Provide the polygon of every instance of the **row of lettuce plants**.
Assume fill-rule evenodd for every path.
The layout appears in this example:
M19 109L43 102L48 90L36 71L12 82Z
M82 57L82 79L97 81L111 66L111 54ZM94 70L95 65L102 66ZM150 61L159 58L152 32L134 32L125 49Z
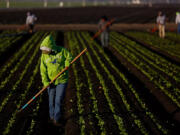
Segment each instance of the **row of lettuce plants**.
M0 54L4 53L5 51L14 45L14 43L15 43L19 40L23 38L22 34L21 36L15 37L11 37L7 38L2 42L0 44Z
M106 132L104 125L104 122L100 116L98 112L98 107L97 102L98 102L95 96L94 90L93 88L93 84L91 79L89 75L90 74L88 70L86 69L85 64L83 59L80 59L80 64L81 62L82 69L84 72L86 76L88 83L88 88L90 89L88 89L91 95L90 99L91 99L93 104L93 108L92 113L94 113L96 118L97 118L98 122L98 124L100 127L101 133L99 134L103 135L107 133ZM80 53L80 49L78 45L77 46L78 42L77 39L75 37L74 33L70 33L70 31L68 34L68 39L70 47L72 51L76 49L74 48L77 48L77 51L76 52ZM69 35L72 34L71 38Z
M146 68L149 68L149 72L151 69L151 73L153 73L155 77L156 75L157 77L157 81L162 84L166 84L163 86L168 90L179 100L180 96L179 96L180 94L178 88L179 90L179 86L177 85L174 86L174 83L178 84L180 81L180 75L178 74L180 71L179 67L173 64L169 64L171 63L167 61L166 64L164 61L164 65L167 65L162 67L160 62L157 64L150 60L148 59L152 56L147 55L150 53L153 53L145 49L145 51L143 47L140 47L139 49L137 44L135 44L128 39L120 35L118 38L118 36L114 36L112 35L111 37L114 41L119 43L120 44L126 49L130 52L129 53L133 54L135 55L137 59L141 59L144 64L145 69ZM163 75L159 77L158 76L160 72L164 74ZM151 59L155 59L158 58L158 54L156 57L152 57ZM161 56L159 59L163 59ZM124 40L125 42L121 41ZM137 52L140 51L141 49L141 52ZM171 68L168 67L172 66L171 67ZM173 68L172 69L172 70L169 69ZM168 77L169 79L169 80L167 79ZM138 48L138 50L136 49Z
M73 64L72 67L75 78L76 93L77 99L77 104L79 115L80 115L79 120L80 131L82 135L85 135L86 133L85 128L86 130L86 124L87 120L86 122L84 115L86 113L84 109L83 99L82 94L82 87L85 85L87 85L83 83L81 78L79 77L78 72L78 71L80 67L77 68L75 64ZM79 50L72 45L77 42L72 42L72 40L75 41L71 38L73 38L73 34L70 38L70 34L68 37L68 39L71 39L69 43L69 47L71 48L71 51L73 55L77 55L77 53ZM92 131L88 131L90 132L91 135L92 133ZM89 125L91 122L92 121L89 121ZM82 57L79 59L82 60ZM88 117L89 119L89 116Z
M135 53L139 55L141 55L141 57L150 64L152 65L159 70L165 73L169 76L173 78L174 80L179 81L180 81L180 75L178 74L180 71L180 67L174 64L167 60L155 53L154 53L151 51L142 46L131 40L126 37L123 36L115 32L110 33L112 34L111 39L112 37L115 41L116 40L122 44L125 44L126 47ZM127 43L128 45L128 46L126 45Z
M26 135L32 135L36 132L35 130L37 125L38 127L38 123L36 119L39 113L40 104L43 102L42 98L43 100L43 95L39 95L41 96L37 98L35 102L37 102L36 104L36 108L34 108L31 116L32 117L30 125L26 131ZM51 34L54 38L56 41L57 33L57 32L52 31L49 33L50 32L46 32L46 34L42 35L44 36L40 38L43 39L46 35ZM40 70L39 72L40 68L39 70L40 64L40 59L39 57L39 61L33 73L34 74L39 74ZM34 83L34 77L31 77L30 82L32 82ZM25 97L27 97L25 96L29 93L27 92L22 95ZM30 89L30 86L33 86L29 84L31 83L29 83L28 87L26 88ZM42 87L40 84L38 90L42 89ZM21 105L19 104L18 108L21 106L22 108L22 103L21 101ZM40 42L41 43L40 41L38 46L40 46ZM24 101L24 100L25 99L21 100ZM34 94L36 94L35 92Z
M23 54L24 56L24 52L25 54L27 50L28 52L28 49L33 45L30 45L36 42L37 42L38 38L38 37L40 33L37 33L33 35L22 47L23 48L21 48L17 51L18 52L14 54L9 61L6 62L1 68L0 73L0 77L2 77L3 73L8 72L10 72L10 67L12 67L12 65L16 63L20 58Z
M34 135L35 127L37 126L37 122L35 118L38 116L38 112L40 107L40 104L44 101L42 100L42 96L41 94L39 99L37 99L36 103L37 101L36 108L33 109L32 117L30 125L26 131L26 135Z
M17 115L20 109L25 102L26 102L27 98L26 98L27 96L30 92L30 90L35 83L34 81L35 75L36 77L39 73L40 59L40 57L37 59L39 59L37 64L32 73L32 75L29 79L27 86L23 92L18 97L14 102L16 104L16 108L14 112L12 112L12 114L8 121L7 125L3 132L3 135L6 135L10 133L12 127L16 125L15 123L17 118ZM19 83L23 81L24 80L22 80L24 76L27 72L28 66L29 68L30 64L31 66L34 59L36 55L37 56L41 42L41 41L49 32L44 33L44 32L40 34L41 33L37 33L37 34L28 45L30 44L34 44L35 45L31 45L34 49L34 51L25 68L21 74L19 78L20 78L16 83L12 89L15 91ZM42 102L42 98L41 96L40 100L36 101L38 102L35 109L33 109L32 118L30 126L28 130L27 129L27 134L31 134L33 131L34 125L35 127L35 122L34 118L37 114L39 109L40 102ZM9 99L11 97L13 93L10 93L8 96ZM4 101L8 102L8 99Z
M19 77L19 78L13 86L11 90L8 94L9 95L5 96L0 106L0 113L2 111L4 107L7 103L9 99L10 99L13 94L15 94L16 90L17 90L18 86L20 83L21 82L22 82L24 77L28 71L29 67L34 63L31 62L33 62L35 57L37 54L39 50L39 45L35 44L35 49L32 55L29 60L25 66L24 70L22 72ZM30 55L29 53L28 55Z
M22 54L24 55L19 58L19 55L22 55L21 51L17 53L21 53L14 56L16 57L12 58L12 61L10 61L10 66L8 63L8 65L3 67L2 69L4 72L1 72L0 73L2 76L2 73L4 73L6 69L8 67L10 67L14 60L18 59L18 61L14 67L10 71L6 71L9 72L9 75L5 77L4 82L3 80L0 84L0 91L9 81L9 80L14 74L18 69L21 65L22 66L21 64L27 57L29 53L33 48L35 46L35 42L39 42L37 41L40 40L40 36L38 37L36 37L36 39L32 38L29 40L33 42L28 42L24 45L26 46L27 43L29 47L28 47L26 51L26 47L24 48L20 48L24 50L22 51L26 53ZM43 33L40 33L40 35L43 35Z
M6 35L10 32L8 31L3 31L0 35L0 45L4 43L5 42L6 42L11 39L15 37L9 37L4 35Z
M173 41L177 43L178 44L180 44L180 35L176 33L170 32L166 32L166 36L168 39Z
M112 80L113 85L114 85L118 92L127 110L130 114L131 116L134 120L134 124L138 126L142 134L149 134L149 132L147 130L144 126L142 122L138 116L131 111L131 106L128 102L126 98L126 97L122 91L122 88L121 87L117 82L115 78L109 71L106 67L107 66L103 63L95 50L91 44L90 47L92 50L98 61L102 67L102 68L106 73L110 80ZM91 42L90 40L86 40L89 41L89 45ZM108 91L105 93L108 94ZM122 128L121 131L123 131Z
M34 83L34 79L35 77L39 72L40 59L39 58L38 63L33 72L32 76L31 76L29 81L27 85L27 87L24 91L19 97L20 97L18 102L18 100L14 101L15 105L16 103L16 108L14 112L12 114L9 120L8 119L8 123L6 127L3 132L3 135L5 135L9 134L9 131L10 133L12 126L13 128L13 123L15 127L15 123L16 121L17 115L24 102L25 101L26 101L27 94L30 92L30 89ZM36 108L37 110L37 106L39 108L37 104ZM38 103L39 105L39 102Z
M109 89L105 82L104 78L103 77L99 72L100 69L97 69L96 65L93 61L91 55L95 55L98 61L101 65L103 70L107 73L107 77L109 77L112 81L112 82L120 93L120 95L123 94L119 91L121 91L121 89L118 84L117 84L113 75L109 73L109 72L104 64L105 63L102 63L99 57L96 52L92 49L93 53L94 54L87 53L86 55L90 63L90 64L94 71L96 75L99 80L101 85L103 88L104 94L105 96L111 111L112 111L113 116L119 128L119 133L122 134L126 134L124 135L128 134L124 124L124 119L119 115L117 115L116 110L112 102L112 100L109 95ZM139 125L139 127L143 130L141 130L144 134L148 133L144 130L146 129L141 125L141 123L137 118L135 121L135 123ZM82 43L83 48L87 47L87 46L82 38L79 33L77 33L78 37L78 40L79 38L81 45ZM129 105L124 99L124 97L122 97L123 99L122 99L126 105L125 105L129 110L130 108L129 109L130 106ZM90 42L89 43L90 48L92 46ZM132 114L134 118L135 117L137 117L136 116Z
M99 45L95 42L93 42L93 44L97 49L94 50L99 50L99 52L106 60L115 72L115 74L116 72L119 76L124 82L128 88L134 95L137 101L141 106L145 113L145 115L146 115L150 118L160 131L161 131L165 134L167 134L167 129L161 125L161 122L159 122L157 117L153 114L154 113L150 111L146 104L143 100L139 95L137 91L129 81L126 77L125 74L124 74L117 69L117 66L116 68L110 59ZM90 36L88 33L83 33L84 37L87 41L90 40L91 37Z
M175 101L173 102L179 106L180 106L180 103L178 101L178 97L175 95L170 91L166 89L169 85L165 82L164 82L159 79L165 78L162 75L151 69L151 67L150 67L142 61L142 59L137 57L137 56L128 50L125 46L126 45L123 45L112 39L111 38L110 45L117 50L117 52L125 58L131 63L145 75L149 78L150 82L151 81L160 89L172 100ZM166 83L167 85L167 87L163 84ZM176 87L174 90L175 91L177 91Z
M157 47L162 50L169 53L170 54L179 58L180 58L180 48L179 43L177 43L173 41L166 38L164 39L159 38L157 35L153 35L146 32L127 32L127 34L150 45Z
M0 33L0 45L2 48L3 46L1 46L1 44L3 44L5 45L11 41L12 41L18 37L21 37L21 36L8 36L13 33L13 31L8 31L8 30L4 31L2 33ZM5 44L4 43L5 43Z

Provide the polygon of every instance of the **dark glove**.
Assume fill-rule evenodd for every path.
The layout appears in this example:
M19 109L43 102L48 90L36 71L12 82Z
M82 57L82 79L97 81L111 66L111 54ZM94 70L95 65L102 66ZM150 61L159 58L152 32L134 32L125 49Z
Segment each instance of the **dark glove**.
M49 86L49 88L55 88L56 86L56 84L55 86L52 82Z

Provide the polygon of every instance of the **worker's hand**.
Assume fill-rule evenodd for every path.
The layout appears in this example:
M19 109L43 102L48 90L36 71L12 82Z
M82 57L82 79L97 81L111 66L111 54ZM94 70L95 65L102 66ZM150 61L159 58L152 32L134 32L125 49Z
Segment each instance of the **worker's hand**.
M66 66L65 69L67 70L69 67L70 66Z
M49 86L49 88L55 88L56 87L52 82Z

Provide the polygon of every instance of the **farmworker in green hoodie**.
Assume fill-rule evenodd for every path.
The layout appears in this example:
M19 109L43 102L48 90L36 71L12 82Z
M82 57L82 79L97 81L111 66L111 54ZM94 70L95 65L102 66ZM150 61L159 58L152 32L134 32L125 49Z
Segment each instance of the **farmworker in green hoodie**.
M42 49L41 61L40 68L42 80L44 86L47 86L52 79L64 68L69 66L72 59L72 55L64 48L59 46L56 46L56 44L52 36L50 35L48 35L42 42L40 48L41 51ZM55 80L53 84L48 87L49 103L49 109L50 121L53 122L54 125L58 126L62 125L58 122L60 120L61 116L61 103L64 97L66 88L67 88L68 78L68 71L66 71Z

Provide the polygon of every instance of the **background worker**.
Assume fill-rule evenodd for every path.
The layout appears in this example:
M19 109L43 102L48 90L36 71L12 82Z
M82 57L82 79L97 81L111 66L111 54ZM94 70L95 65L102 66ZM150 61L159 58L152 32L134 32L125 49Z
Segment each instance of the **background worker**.
M50 35L49 35L42 41L41 45L40 50L42 50L41 61L40 69L42 78L42 83L43 81L44 86L47 86L52 79L63 69L66 67L69 67L71 60L72 62L72 57L70 53L64 48L59 46L56 46L56 44L52 36ZM64 98L65 92L67 87L68 79L68 71L65 71L61 76L57 78L53 84L48 88L49 102L49 111L50 121L56 126L60 126L63 125L59 123L60 117L61 119L61 104Z
M29 12L27 12L26 25L28 27L29 33L32 33L34 30L35 21L37 21L37 17L33 14L32 14Z
M177 29L177 33L180 34L180 12L176 12L176 17L175 22L178 26Z
M106 16L102 16L98 24L98 25L99 30L102 30L100 37L101 35L100 39L101 37L101 43L102 47L108 47L109 37L109 26L106 27L106 26L108 22L108 18Z
M158 17L157 17L156 21L158 25L159 32L159 36L160 38L164 38L165 36L165 26L166 16L161 13L163 12L159 11L158 13Z

